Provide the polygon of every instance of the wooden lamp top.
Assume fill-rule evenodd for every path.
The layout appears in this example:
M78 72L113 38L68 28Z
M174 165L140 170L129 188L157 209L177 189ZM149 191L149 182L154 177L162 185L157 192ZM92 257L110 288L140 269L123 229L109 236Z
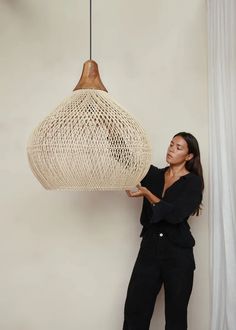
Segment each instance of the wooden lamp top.
M79 81L73 91L81 89L93 89L102 90L107 92L107 90L103 84L100 77L97 63L93 60L89 60L85 62L83 66L83 70Z

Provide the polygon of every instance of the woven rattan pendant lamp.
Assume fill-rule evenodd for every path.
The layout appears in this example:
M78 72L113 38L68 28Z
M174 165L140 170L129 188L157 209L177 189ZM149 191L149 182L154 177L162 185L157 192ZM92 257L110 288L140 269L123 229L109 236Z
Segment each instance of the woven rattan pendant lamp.
M90 60L84 63L82 75L72 94L68 97L35 128L30 137L27 146L27 152L30 166L34 174L44 188L51 190L119 190L129 189L135 186L145 175L149 168L151 160L151 149L148 137L143 129L130 114L119 105L108 93L101 80L96 62L92 60L92 21L91 17L92 5L90 0Z

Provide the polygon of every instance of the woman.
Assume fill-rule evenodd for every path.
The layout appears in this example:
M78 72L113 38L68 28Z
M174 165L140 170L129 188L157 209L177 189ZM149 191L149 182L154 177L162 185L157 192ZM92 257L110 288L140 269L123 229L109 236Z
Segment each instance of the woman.
M133 270L128 288L125 304L125 310L123 330L148 330L153 312L156 299L163 283L165 294L165 306L166 330L187 330L187 308L192 289L195 264L193 252L195 241L190 231L190 227L187 221L190 215L199 215L200 207L204 185L198 142L192 134L184 132L180 132L173 137L167 151L166 160L169 165L161 170L151 164L149 171L141 182L136 192L126 191L129 197L143 197L143 206L140 220L143 227L140 235L142 239L139 252Z

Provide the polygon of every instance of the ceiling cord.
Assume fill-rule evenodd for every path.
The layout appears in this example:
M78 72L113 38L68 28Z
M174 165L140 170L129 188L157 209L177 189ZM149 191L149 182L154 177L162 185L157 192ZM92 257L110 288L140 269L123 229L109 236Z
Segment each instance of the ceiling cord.
M92 60L92 0L90 0L90 60Z

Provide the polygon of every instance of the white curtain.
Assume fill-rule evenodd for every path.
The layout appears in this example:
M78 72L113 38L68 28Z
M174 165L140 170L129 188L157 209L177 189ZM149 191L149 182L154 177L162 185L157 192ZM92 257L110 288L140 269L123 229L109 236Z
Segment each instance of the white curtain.
M210 208L209 210L210 218L211 246L211 255L211 330L236 330L236 0L208 0L208 17L209 77L209 101L210 155Z

